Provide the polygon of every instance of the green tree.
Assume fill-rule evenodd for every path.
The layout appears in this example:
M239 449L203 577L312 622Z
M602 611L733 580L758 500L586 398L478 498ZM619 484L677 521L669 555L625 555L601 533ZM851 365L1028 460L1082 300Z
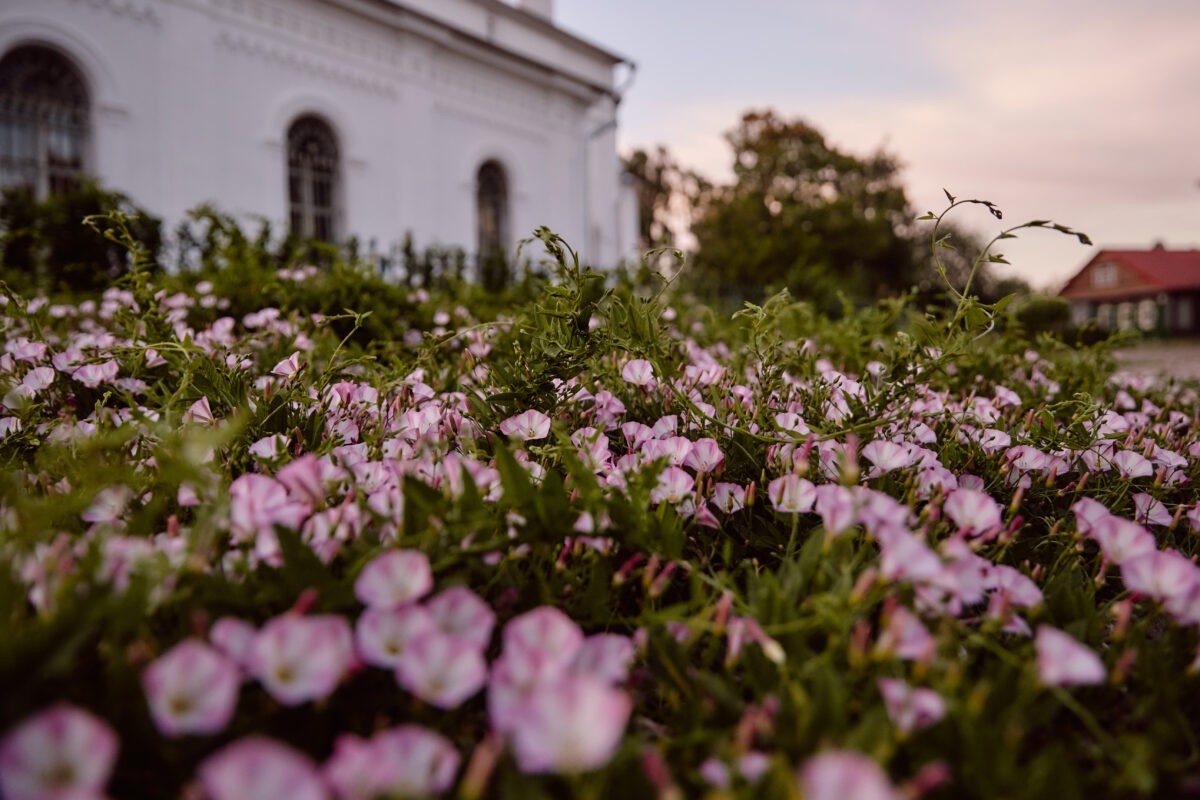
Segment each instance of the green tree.
M748 111L726 137L733 150L734 183L716 189L698 213L692 229L697 245L695 268L713 291L742 298L760 296L768 288L789 288L794 295L826 308L837 307L839 291L858 301L902 291L914 283L918 273L909 225L914 217L899 179L900 162L882 150L864 158L835 148L816 128L801 119L784 119L769 109Z

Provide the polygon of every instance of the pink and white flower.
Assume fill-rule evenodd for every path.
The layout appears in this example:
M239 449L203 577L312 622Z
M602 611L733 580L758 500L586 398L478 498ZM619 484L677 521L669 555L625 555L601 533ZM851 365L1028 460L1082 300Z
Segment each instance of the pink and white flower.
M1001 525L1001 506L988 494L970 489L959 488L950 493L944 505L944 511L962 533L979 535Z
M717 509L727 514L731 514L744 508L746 492L745 488L737 484L725 482L720 482L713 486L711 503Z
M500 432L507 436L523 441L531 441L543 439L548 435L551 424L551 417L533 408L507 419L500 423L499 428Z
M340 800L373 800L380 797L427 797L442 794L451 788L458 769L460 757L453 745L438 733L417 725L402 725L379 732L367 741L349 733L338 737L333 754L323 767L324 778L333 788Z
M1141 524L1146 524L1164 526L1170 526L1173 521L1172 514L1161 501L1144 492L1135 494L1133 498L1135 509L1135 521Z
M525 773L559 773L578 774L602 767L612 758L620 742L632 710L632 701L628 694L608 686L598 679L581 675L569 675L542 686L528 700L511 731L513 748L519 768Z
M101 798L114 766L119 746L117 736L107 724L87 711L64 703L51 707L17 725L0 742L0 793L9 800L78 800Z
M463 586L453 586L429 599L424 605L434 625L444 633L456 636L470 642L482 652L490 643L495 622L495 615L490 606L474 592Z
M287 745L262 737L253 736L241 739L225 747L204 761L197 772L208 799L215 800L327 800L329 794L314 764L305 756Z
M587 637L580 646L571 665L571 671L577 674L584 674L592 676L612 685L618 685L626 682L635 654L635 645L630 637L611 633L602 633Z
M241 673L236 663L216 649L196 639L182 641L148 666L142 676L142 683L155 724L164 735L174 737L186 734L210 734L219 732L227 726L235 710L241 681Z
M240 619L232 617L223 617L214 622L209 632L209 640L211 644L240 666L244 670L248 670L250 655L257 630L253 625Z
M535 652L545 655L552 664L565 667L573 661L584 640L584 635L579 626L560 610L551 606L542 606L511 619L504 627L502 637L505 654Z
M415 603L393 608L369 607L359 616L355 628L355 641L358 654L362 661L373 666L395 669L401 658L412 642L437 630L434 621L426 608Z
M945 715L946 709L945 701L936 691L926 688L914 688L901 679L882 678L877 682L885 703L885 708L892 723L902 734L908 734L936 723Z
M789 473L773 480L768 485L768 498L777 512L784 513L805 513L811 511L816 498L815 486L809 481L793 473Z
M478 648L470 640L434 631L414 639L404 648L396 662L396 677L400 686L421 699L439 708L450 709L458 706L482 689L487 680L488 670L486 662Z
M1088 647L1062 631L1047 625L1041 625L1037 628L1035 642L1038 676L1043 685L1052 687L1103 684L1107 678L1107 670L1098 656Z
M290 378L300 371L301 367L299 351L295 351L290 356L276 364L271 370L271 374L285 378Z
M296 705L328 696L337 687L353 660L353 635L346 619L336 615L303 616L293 613L287 613L268 621L256 635L249 656L250 672L276 700L286 705Z
M899 800L900 796L879 764L866 755L851 751L825 751L808 759L801 768L798 776L804 800Z
M877 477L892 471L905 468L911 466L914 462L910 449L906 446L896 442L884 440L873 440L863 447L861 455L875 466L868 477Z
M355 582L355 596L368 607L392 608L418 600L433 589L432 569L428 558L423 552L412 550L390 550L377 556L362 569Z
M676 466L668 466L659 473L657 486L651 491L651 500L656 503L678 504L691 497L695 484L695 479L684 470Z
M653 367L650 362L644 359L633 359L624 365L622 369L622 378L627 382L636 386L644 387L653 385L654 381L654 374Z

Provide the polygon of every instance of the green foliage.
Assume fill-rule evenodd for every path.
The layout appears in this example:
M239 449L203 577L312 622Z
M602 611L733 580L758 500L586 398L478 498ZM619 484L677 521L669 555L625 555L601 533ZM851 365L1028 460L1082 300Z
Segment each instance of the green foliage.
M89 708L120 732L122 755L107 793L179 795L214 750L247 734L271 736L323 761L340 737L408 723L439 730L460 753L459 797L796 797L799 768L824 750L858 750L877 762L908 797L943 764L947 782L925 797L1179 797L1195 775L1200 679L1192 667L1198 635L1161 603L1133 595L1070 510L1083 497L1133 519L1137 491L1151 495L1177 515L1174 523L1154 526L1155 546L1195 558L1200 545L1182 518L1196 504L1199 397L1192 385L1111 382L1108 342L1080 348L1007 322L1009 302L975 295L987 247L957 274L941 262L952 306L907 294L864 307L848 299L833 316L785 291L728 316L694 303L685 278L639 280L589 271L563 239L540 228L545 275L498 297L454 280L417 289L385 282L371 269L333 254L310 269L262 235L250 240L225 218L206 215L192 265L177 276L157 275L120 216L92 223L134 253L132 272L86 311L59 318L13 294L2 328L13 349L44 343L49 353L10 359L0 377L5 435L0 452L0 683L7 688L0 733L59 700ZM216 733L168 738L155 729L140 680L147 666L182 639L207 636L215 619L229 614L256 626L290 610L355 618L363 611L353 586L372 557L398 547L427 554L438 590L470 586L504 623L535 606L554 605L589 633L637 634L639 645L624 691L635 710L612 761L588 775L523 775L508 746L488 756L489 710L483 693L443 710L400 689L390 670L356 666L324 700L289 707L253 679L240 686L235 719ZM940 609L939 593L960 586L950 571L931 581L886 576L885 532L858 515L843 531L823 509L787 514L770 498L770 480L790 474L874 500L941 565L978 558L1032 582L1042 599L1019 609L986 599ZM314 494L304 488L305 521L236 532L234 483L250 476L272 482L302 454L329 466ZM921 443L921 455L996 499L1003 521L993 532L968 534L949 519L947 489L924 485L926 465L873 472L863 447L873 441ZM667 458L644 458L620 423L664 424L662 438L714 439L725 459L676 503L659 498ZM1017 623L1062 629L1103 661L1107 683L1050 687L1039 681L1036 646ZM927 728L903 731L880 695L886 677L937 692L946 714ZM116 362L121 379L91 385L80 372L56 368L42 390L20 392L32 368L72 343L88 348L82 363ZM1183 465L1132 479L1081 463L1079 453L1111 447L1144 454L1169 449ZM1072 470L1019 472L1014 456L981 442L984 427L1073 463ZM934 648L923 658L899 657L883 634L900 608L922 619ZM526 441L503 433L506 418L534 408L549 414L548 435ZM745 508L696 513L719 481L745 489ZM119 516L84 519L104 491L123 487ZM634 357L651 362L655 381L633 386L621 369ZM597 465L583 448L588 436L603 438L612 458ZM729 788L712 785L709 758L729 766ZM250 450L274 435L284 443L273 455ZM292 352L302 355L294 373L272 369ZM1098 433L1110 414L1137 426ZM484 653L492 665L504 644L496 633ZM811 432L782 426L780 415L793 413ZM761 754L761 775L737 766ZM214 419L192 411L203 398Z
M804 121L780 118L773 110L748 111L727 137L733 151L734 183L717 191L692 228L697 241L696 268L708 278L754 299L760 287L786 288L822 309L837 308L837 291L867 300L906 289L915 279L913 256L904 230L909 221L908 203L899 180L899 163L883 151L861 158L829 144L822 133Z
M151 262L155 261L162 242L161 221L138 208L124 195L104 190L94 183L86 183L76 191L51 195L40 202L23 190L7 189L0 198L0 263L4 280L26 292L98 292L129 270L127 253L121 245L107 240L81 223L85 217L120 212L126 216L131 234L148 250Z
M1032 333L1049 332L1064 332L1070 322L1070 302L1065 298L1054 296L1036 295L1027 298L1018 304L1013 314L1023 327Z

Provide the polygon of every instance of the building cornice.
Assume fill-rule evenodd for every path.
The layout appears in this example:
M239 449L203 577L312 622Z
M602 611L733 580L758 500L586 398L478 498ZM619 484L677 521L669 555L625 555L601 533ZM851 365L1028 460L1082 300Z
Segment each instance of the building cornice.
M407 31L464 54L510 71L523 67L523 78L553 79L560 89L564 87L580 97L599 94L614 95L611 68L629 60L560 29L548 21L497 0L459 0L459 7L469 9L480 15L473 26L459 26L446 17L436 15L430 8L418 8L415 3L396 0L323 0L330 4L392 28ZM603 67L604 78L571 69L560 60L519 49L494 31L497 20L502 20L542 37L547 45L565 47Z

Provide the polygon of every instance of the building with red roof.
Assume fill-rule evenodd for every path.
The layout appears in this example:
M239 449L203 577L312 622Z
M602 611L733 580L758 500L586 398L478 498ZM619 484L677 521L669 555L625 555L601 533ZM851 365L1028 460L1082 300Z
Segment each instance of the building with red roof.
M1058 294L1071 302L1073 320L1077 325L1093 321L1104 329L1140 330L1168 335L1200 335L1200 250L1168 250L1160 244L1149 250L1099 250Z

